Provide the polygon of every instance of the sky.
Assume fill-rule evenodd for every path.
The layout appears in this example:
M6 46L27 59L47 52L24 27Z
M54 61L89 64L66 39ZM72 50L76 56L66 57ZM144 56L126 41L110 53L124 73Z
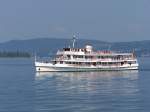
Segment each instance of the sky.
M43 38L47 37L48 38L71 38L74 34L79 39L93 39L112 42L125 41L131 41L150 40L150 0L0 0L0 42L17 39Z

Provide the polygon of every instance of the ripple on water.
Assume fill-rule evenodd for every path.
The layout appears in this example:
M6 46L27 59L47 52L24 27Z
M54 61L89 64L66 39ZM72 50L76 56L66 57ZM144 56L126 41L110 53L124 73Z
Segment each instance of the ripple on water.
M37 110L40 109L47 109L61 111L69 110L76 111L78 110L78 112L82 111L88 111L109 110L115 110L113 111L120 110L138 110L139 108L140 99L138 99L139 94L138 85L138 71L126 71L120 72L122 71L118 72L80 72L58 73L40 73L36 74L35 80L36 96L36 106Z

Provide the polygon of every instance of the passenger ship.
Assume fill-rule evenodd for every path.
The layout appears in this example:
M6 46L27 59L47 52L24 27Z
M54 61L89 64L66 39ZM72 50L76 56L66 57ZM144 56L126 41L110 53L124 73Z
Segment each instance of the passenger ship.
M138 66L138 62L134 52L132 53L119 53L111 51L95 51L91 45L86 45L85 48L76 48L74 47L75 41L75 39L73 39L73 43L72 47L64 48L62 50L58 50L56 54L56 56L53 60L44 62L35 60L35 67L37 72L58 72L81 71L109 71L130 70L137 70L139 65Z

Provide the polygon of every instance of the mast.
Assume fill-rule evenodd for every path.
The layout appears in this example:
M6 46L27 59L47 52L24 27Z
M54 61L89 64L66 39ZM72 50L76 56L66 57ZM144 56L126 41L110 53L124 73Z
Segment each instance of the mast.
M132 57L135 58L136 58L135 50L133 49L132 53Z
M37 57L35 52L34 57L34 62L38 61L37 60Z
M73 36L72 43L73 41L72 46L74 48L76 40L76 36L74 34Z

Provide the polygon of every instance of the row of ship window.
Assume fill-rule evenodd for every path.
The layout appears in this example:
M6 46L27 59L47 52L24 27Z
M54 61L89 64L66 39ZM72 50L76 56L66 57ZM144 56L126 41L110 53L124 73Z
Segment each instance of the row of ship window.
M69 64L82 65L118 65L129 64L132 65L130 64L135 64L136 62L136 61L122 62L70 62L58 61L54 61L54 64L58 64L56 63L63 64Z
M120 56L122 55L114 56L89 56L77 55L73 55L74 60L76 58L92 59L96 58L101 59L109 59L107 58L116 59L120 59L127 58L131 58L131 56ZM61 57L68 58L69 58L70 60L71 56L72 55L69 55L65 56L58 56L58 58L63 58Z

